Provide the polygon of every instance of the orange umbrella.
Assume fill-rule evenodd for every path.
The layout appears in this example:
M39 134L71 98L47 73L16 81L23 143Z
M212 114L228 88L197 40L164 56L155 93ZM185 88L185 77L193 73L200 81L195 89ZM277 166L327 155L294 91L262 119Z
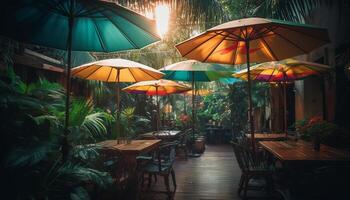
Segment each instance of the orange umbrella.
M119 132L120 106L120 95L119 82L135 82L142 81L159 79L163 77L163 73L155 69L139 63L133 61L122 59L106 59L93 62L89 63L76 67L72 69L72 76L90 80L95 80L109 82L115 82L117 87L116 95L117 105L117 118L116 122L117 126L117 131Z
M226 64L247 64L247 73L250 74L250 62L254 63L286 59L290 57L305 54L329 42L328 33L326 29L303 24L299 24L295 23L272 19L256 18L247 18L236 20L225 23L212 28L201 34L179 44L175 46L183 57L194 59L204 62L212 62ZM254 149L254 126L252 112L251 81L248 75L248 94L249 112L250 132L252 136L252 144Z
M157 130L159 130L160 124L159 118L160 114L159 109L159 101L158 96L163 96L171 94L184 92L190 90L191 88L183 84L178 83L174 81L161 79L160 80L146 81L139 82L124 88L121 90L134 94L144 94L149 95L151 96L156 95L157 105Z

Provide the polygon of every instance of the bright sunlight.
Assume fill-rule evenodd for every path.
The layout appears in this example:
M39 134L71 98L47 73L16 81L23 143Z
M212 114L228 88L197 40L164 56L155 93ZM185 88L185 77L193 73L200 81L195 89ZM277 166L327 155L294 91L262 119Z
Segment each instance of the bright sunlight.
M165 35L168 30L168 29L170 14L168 6L164 5L157 5L155 11L155 19L156 21L158 34L162 37Z

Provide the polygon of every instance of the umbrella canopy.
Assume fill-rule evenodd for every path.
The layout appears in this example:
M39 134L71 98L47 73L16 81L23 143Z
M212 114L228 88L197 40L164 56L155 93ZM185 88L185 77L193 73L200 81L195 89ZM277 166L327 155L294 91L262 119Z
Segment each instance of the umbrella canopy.
M292 59L287 59L279 62L275 61L271 62L267 62L255 65L251 68L250 75L250 79L263 82L277 82L283 84L284 123L284 130L287 135L287 117L286 94L286 83L292 82L296 80L302 79L308 76L315 75L320 75L328 72L332 69L329 66L311 62L303 61ZM247 69L245 69L233 74L234 77L246 80L248 79Z
M295 23L272 19L254 18L245 18L228 22L214 27L201 34L179 44L176 47L182 56L204 62L209 62L227 64L247 64L247 73L250 74L250 62L256 63L261 62L280 60L307 53L329 42L328 33L326 29L308 25ZM254 123L252 113L251 83L250 76L248 76L247 89L248 87L248 98L250 130L252 146L255 148L254 135Z
M249 51L249 62L256 63L280 60L307 53L329 42L328 33L326 29L304 24L293 23L274 19L254 18L247 18L236 20L225 23L212 28L201 34L179 44L175 46L183 57L194 59L203 62L207 62L231 64L242 64L247 63L247 55ZM246 45L249 40L249 49L247 52Z
M145 94L151 96L155 95L159 96L163 96L176 93L181 93L186 91L191 90L191 88L183 84L182 84L169 80L160 79L160 80L149 81L145 81L139 82L122 89L124 91L134 94Z
M1 34L15 39L22 42L37 44L58 49L67 50L70 44L72 50L77 51L104 52L109 52L132 49L138 49L155 42L161 39L157 34L155 22L135 12L111 2L92 0L52 0L48 1L28 0L5 0L0 9L0 21L1 25L0 30ZM71 39L71 42L66 42Z
M117 122L116 120L118 134L119 133L120 103L120 95L119 82L134 82L159 79L165 74L155 69L139 63L133 61L122 59L107 59L85 64L81 66L76 67L72 69L72 75L81 78L91 80L95 80L109 82L116 82L117 88L116 98L117 100Z
M278 62L275 61L271 62L267 62L255 65L251 68L250 74L251 80L254 80L266 82L290 82L304 78L311 75L319 75L328 72L332 69L329 66L316 63L309 62L292 59L288 59ZM245 69L233 74L234 77L246 80L248 79L247 69Z
M89 63L76 67L72 69L72 75L83 79L103 81L106 82L137 82L141 81L154 80L162 78L164 74L161 72L155 69L139 63L133 61L122 59L108 59L104 60L101 60L94 62Z
M204 63L194 60L188 60L186 61L178 62L164 67L159 70L165 73L165 78L171 80L188 81L192 81L207 82L214 81L222 77L228 77L234 72L234 68L229 68L229 65L212 64L208 63Z
M124 91L135 94L144 94L152 96L155 95L157 99L157 130L159 130L160 124L160 116L159 101L158 96L163 96L176 93L180 93L192 89L183 84L178 83L170 80L166 80L162 79L161 80L147 81L143 81L129 86L125 88L123 88L123 92Z
M28 0L4 0L0 8L0 35L6 36L22 42L41 45L58 49L67 50L68 54L66 76L65 126L62 150L64 160L68 154L68 140L67 140L69 121L70 83L71 51L82 51L107 52L141 48L161 39L157 34L155 22L130 10L110 2L93 0L52 0L48 1Z

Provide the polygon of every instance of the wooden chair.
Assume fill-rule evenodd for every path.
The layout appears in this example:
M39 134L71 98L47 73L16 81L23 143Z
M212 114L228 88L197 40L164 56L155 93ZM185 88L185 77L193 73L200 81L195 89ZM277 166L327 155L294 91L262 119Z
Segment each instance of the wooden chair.
M178 144L176 148L176 152L182 151L184 153L186 161L188 158L188 144L189 146L188 142L189 132L190 131L186 130L182 133L181 132L178 142Z
M242 172L239 184L238 192L239 196L243 198L243 199L247 199L247 190L260 190L265 188L269 193L272 192L273 182L272 175L272 171L268 168L266 164L259 159L254 156L252 151L248 148L242 145L237 143L231 142L233 147L234 152L239 166ZM256 186L252 185L250 181L254 179L265 179L265 184ZM242 194L243 191L243 196Z
M164 178L165 188L166 186L166 191L152 191L155 192L166 193L170 199L172 195L176 190L177 185L176 184L175 172L173 168L173 164L175 160L175 151L177 144L177 142L169 142L167 143L163 143L158 149L155 160L153 162L149 163L141 169L142 171L142 178L143 180L145 175L148 175L148 183L150 187L152 175L153 176L161 176ZM171 192L170 187L169 176L171 175L174 188L174 192Z

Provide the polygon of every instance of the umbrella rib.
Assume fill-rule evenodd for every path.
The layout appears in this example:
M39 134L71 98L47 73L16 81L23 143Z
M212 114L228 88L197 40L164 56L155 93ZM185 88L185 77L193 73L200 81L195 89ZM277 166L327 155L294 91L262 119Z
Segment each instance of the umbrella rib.
M274 73L276 69L275 66L270 76L267 81L270 82L271 78L272 80L273 74ZM263 72L262 70L260 74Z
M278 60L277 56L275 55L271 48L263 37L261 39L268 49L275 60Z
M131 68L128 69L130 73L134 79L135 82L137 82L137 80L133 73Z
M239 42L240 41L237 41L237 47L235 51L234 50L234 54L232 63L234 66L236 61L238 48Z
M111 75L113 69L114 68L110 67L111 68L108 76L106 80L107 83Z
M79 73L89 68L90 67L80 67L82 68L77 70L79 71L73 72L72 76L74 76Z
M307 53L309 52L305 50L298 45L293 42L282 35L278 33L273 31L275 34L279 36L286 41L290 43L294 46L297 47L297 48L305 53Z
M143 68L140 68L143 72L152 77L153 79L158 80L157 77L155 77L149 73L148 74L147 70L141 69Z
M109 16L105 15L105 13L103 13L104 16L109 19L110 22L116 27L117 27L120 32L135 48L141 48L137 46L125 32L121 29L119 25L112 20ZM129 19L128 21L130 22Z
M215 32L215 35L209 38L203 42L193 48L183 55L183 57L184 57L194 50L201 46L202 45L206 42L210 40L219 35L220 34L216 34Z
M93 19L92 19L94 26L98 36L99 41L103 50L106 51L107 51L106 46L105 48L104 42L101 36L100 31L97 25L95 20Z
M98 66L97 69L96 69L87 76L83 78L85 79L88 79L91 75L101 68L103 66Z
M210 52L207 57L202 61L204 62L208 61L207 60L216 49L228 36L229 34L225 36L224 36L222 40L220 42L219 41L217 45L215 45L215 46Z
M160 39L159 36L142 27L137 25L137 27L143 30L148 33L154 37L158 39ZM124 17L123 19L124 19L131 23L132 24L134 24L136 26L134 22L130 21L128 18ZM103 12L103 16L104 15L109 19L111 18L107 17ZM135 13L139 15L141 14ZM128 10L127 8L126 10Z

